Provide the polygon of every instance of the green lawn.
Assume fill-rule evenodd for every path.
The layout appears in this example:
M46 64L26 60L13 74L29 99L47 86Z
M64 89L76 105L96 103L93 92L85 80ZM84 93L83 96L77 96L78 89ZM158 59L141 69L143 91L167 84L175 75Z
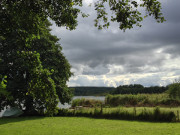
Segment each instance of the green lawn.
M80 117L23 117L20 118L0 118L0 135L180 135L180 123L154 123L148 122L128 121L116 120L96 119Z

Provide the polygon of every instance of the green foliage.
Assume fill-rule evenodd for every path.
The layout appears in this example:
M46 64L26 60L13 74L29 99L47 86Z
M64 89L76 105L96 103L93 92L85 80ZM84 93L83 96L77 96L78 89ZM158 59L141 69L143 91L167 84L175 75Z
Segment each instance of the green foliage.
M112 87L88 87L84 86L82 87L69 87L73 89L74 89L74 95L77 96L103 96L114 90L114 88Z
M103 96L109 94L107 93L114 94L139 94L143 93L145 94L162 93L166 91L167 89L167 87L159 86L144 87L143 85L139 84L131 84L129 85L121 85L116 88L112 87L85 87L87 86L79 87L69 87L73 89L74 89L74 95L77 96Z
M62 53L62 49L58 43L59 39L55 36L51 35L50 30L50 24L45 13L40 11L41 9L37 3L37 1L6 1L2 0L0 4L0 16L2 20L0 23L0 59L1 57L0 66L0 72L3 76L7 76L6 88L3 93L9 93L9 95L5 94L3 98L0 98L1 109L6 106L17 106L22 109L25 108L25 112L28 114L38 111L40 113L45 113L51 117L56 111L56 106L59 100L63 103L71 100L72 95L72 91L67 88L66 83L72 74L70 71L70 66L68 62ZM67 20L61 23L64 25L71 22ZM74 23L70 29L72 29L75 25ZM10 101L8 97L13 97Z
M105 104L113 107L114 106L178 106L180 105L180 101L178 100L173 100L169 98L168 94L140 94L136 95L127 94L123 95L107 95L105 101L106 102Z
M166 91L167 89L167 87L161 86L156 86L144 87L143 85L139 84L131 84L129 85L122 85L118 86L115 90L110 92L112 94L139 94L144 93L144 94L148 93L149 94L158 93L162 93Z
M177 119L177 117L173 111L164 111L159 108L160 107L155 107L155 108L151 110L152 111L145 109L147 108L142 109L139 113L136 113L136 107L133 112L122 108L114 109L109 108L107 112L107 109L105 108L97 108L87 109L73 110L61 109L59 110L57 115L60 116L80 116L85 117L102 118L113 119L130 120L135 120L150 121L154 121L169 122L173 122L179 119Z
M78 12L79 14L80 10L74 7L80 6L82 5L82 0L51 0L47 1L41 0L23 0L25 1L19 0L15 0L17 1L11 0L1 0L0 5L1 12L4 12L4 16L10 13L15 15L17 18L22 17L23 20L12 20L19 23L28 18L29 18L32 14L33 18L32 20L27 20L27 22L23 25L26 26L27 26L25 30L30 30L30 28L33 28L32 30L36 30L34 28L37 28L41 25L34 19L38 16L40 16L44 18L48 18L48 17L55 21L56 23L59 27L64 26L69 29L71 30L75 28L77 26L77 22ZM36 37L37 36L34 32L34 36ZM30 36L32 37L28 40L31 40L33 36ZM25 34L29 34L31 33L27 33ZM24 28L26 27L21 27Z
M99 106L100 107L103 103L103 101L91 99L80 98L82 99L77 99L73 100L71 106L73 107L80 106L84 106L87 107L85 106L90 107L95 107Z
M156 22L161 22L165 21L161 11L161 3L157 0L140 0L140 2L137 2L137 0L99 0L95 2L95 9L97 12L97 16L95 20L95 26L101 29L104 27L109 27L111 21L112 22L118 22L119 24L119 28L124 30L133 28L134 25L141 26L140 22L143 20L143 11L139 8L143 8L147 11L146 12L144 16L152 16L158 21ZM81 12L82 16L87 16L78 9L78 6L82 6L82 0L56 0L52 1L52 0L47 1L41 0L36 0L32 1L28 0L24 1L18 0L15 2L12 0L2 0L0 4L1 8L3 12L7 9L12 7L11 11L27 11L28 14L35 13L41 16L48 17L55 21L56 23L59 27L64 26L70 30L74 29L77 25L77 19L79 12L80 14ZM107 10L107 6L108 7L112 14L108 15ZM25 14L25 12L18 12L17 16L18 15L21 14ZM34 26L38 26L38 23L35 23ZM111 16L110 20L107 16ZM15 9L12 8L15 6Z
M168 86L168 91L167 91L170 97L170 98L175 99L180 99L180 81L176 81L176 82Z
M140 8L145 8L146 12L144 16L144 18L148 16L153 16L157 21L157 22L161 23L165 21L164 17L162 15L161 8L161 4L159 1L155 0L140 0L140 2L139 2L136 0L100 0L102 1L97 1L95 4L95 10L97 10L97 17L95 20L95 26L101 29L104 27L108 28L110 24L110 20L112 22L118 22L119 24L119 28L122 30L130 29L134 27L134 25L141 27L141 26L140 22L143 21L143 10L140 10ZM108 6L110 11L112 12L111 19L108 18L107 8L106 8L108 4ZM103 25L102 23L103 21Z
M33 43L34 44L32 48L33 51L38 51L40 55L40 59L42 63L42 66L49 70L51 73L51 78L53 79L56 86L56 91L59 99L61 103L66 103L70 102L73 95L73 90L68 88L66 84L72 74L70 71L71 66L70 65L67 60L62 53L62 49L60 45L60 44L56 43L60 40L55 36L51 35L50 32L49 27L51 25L46 19L46 24L42 29L41 38L38 40L34 40ZM45 27L47 27L48 25L48 28Z
M2 50L5 50L1 52L2 60L1 64L3 65L0 72L7 76L7 91L11 92L11 95L15 98L10 102L6 102L4 106L8 105L13 106L17 105L21 108L25 107L28 112L29 113L37 110L42 113L44 112L43 110L45 109L47 115L53 115L56 109L56 106L59 100L63 103L71 101L72 95L72 91L69 90L66 85L66 81L71 77L70 66L66 59L61 52L61 48L59 44L57 44L58 40L57 37L51 35L49 29L50 23L46 20L39 33L41 37L40 39L34 39L31 41L32 45L27 47L22 44L12 44L12 48L14 47L14 50L8 50L9 47L7 49L6 45L2 46ZM4 40L4 43L10 46L11 44L8 44L7 40ZM5 99L2 99L1 102L5 102ZM15 40L14 38L10 40ZM9 53L7 55L6 51Z
M30 80L28 85L28 91L26 94L26 95L30 95L33 97L34 103L35 104L39 104L33 109L36 109L40 111L45 108L46 110L46 114L50 116L52 116L54 113L56 109L57 103L58 103L57 98L55 86L54 82L50 77L51 73L47 69L43 69L41 63L40 58L39 60L40 55L38 53L32 52L21 52L20 55L19 59L22 59L25 65L21 65L29 69L29 77L28 79ZM19 60L18 62L20 62Z
M2 75L0 75L0 94L5 95L6 95L6 82L8 81L4 80L8 77L6 76L2 77Z
M5 101L9 101L13 99L9 92L6 90L7 84L6 86L7 80L6 81L7 76L2 77L4 76L0 75L0 76L0 99L4 101L4 102L0 102L0 110L3 110L4 108L4 107Z

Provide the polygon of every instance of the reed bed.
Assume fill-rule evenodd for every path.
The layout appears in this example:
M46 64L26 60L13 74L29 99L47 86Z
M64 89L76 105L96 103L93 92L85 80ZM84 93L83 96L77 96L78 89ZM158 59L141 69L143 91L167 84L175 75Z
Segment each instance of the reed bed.
M168 96L169 95L165 93L163 94L140 94L134 95L130 94L118 95L107 95L105 100L105 104L108 106L115 107L120 106L124 106L128 107L128 106L145 107L149 107L162 106L167 107L171 106L172 107L176 107L180 106L180 100L176 99L172 99Z
M131 108L122 107L114 108L105 108L99 107L97 108L78 108L77 110L73 109L60 109L57 115L58 116L81 116L85 117L104 118L111 119L130 120L135 120L148 121L152 121L171 122L179 122L179 116L180 108L173 108L175 109L168 108L170 109L157 107L151 108L146 107L142 108L131 107Z

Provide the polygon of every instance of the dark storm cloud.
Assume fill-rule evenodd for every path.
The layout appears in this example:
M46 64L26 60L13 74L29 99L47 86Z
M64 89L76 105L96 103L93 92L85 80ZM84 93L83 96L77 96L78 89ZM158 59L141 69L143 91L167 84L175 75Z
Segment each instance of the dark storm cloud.
M179 15L180 9L179 10L180 1L178 0L174 0L170 1L167 0L163 1L162 0L162 5L163 9L162 10L166 20L168 20L162 24L154 23L156 22L152 19L149 19L144 22L145 28L141 30L140 31L140 41L143 42L143 41L147 43L148 42L154 43L158 46L159 46L163 47L167 45L167 46L171 45L175 46L179 48L180 44L180 37L179 39L180 33L180 13Z
M172 1L165 0L162 4L163 12L166 18L166 19L168 22L176 24L176 23L180 23L180 18L179 9L180 1L178 0L170 0Z

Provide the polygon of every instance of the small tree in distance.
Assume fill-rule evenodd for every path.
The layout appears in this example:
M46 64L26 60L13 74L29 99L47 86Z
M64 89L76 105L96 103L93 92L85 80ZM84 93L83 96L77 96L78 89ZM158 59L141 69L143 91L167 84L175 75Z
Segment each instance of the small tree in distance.
M175 79L174 83L171 84L167 87L169 87L167 92L169 93L170 98L175 99L180 99L180 79L176 80Z

